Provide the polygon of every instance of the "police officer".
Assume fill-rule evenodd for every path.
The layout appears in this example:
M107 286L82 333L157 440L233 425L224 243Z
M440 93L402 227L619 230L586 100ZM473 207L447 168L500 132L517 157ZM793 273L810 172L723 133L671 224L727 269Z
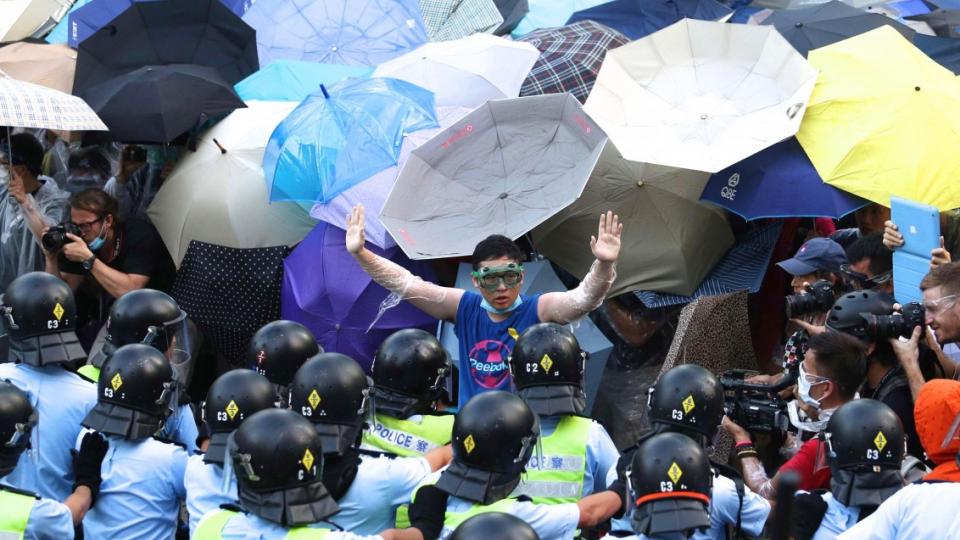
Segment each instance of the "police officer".
M154 437L170 414L170 400L176 387L174 372L167 358L153 347L141 344L132 344L119 347L104 364L98 384L98 402L83 421L83 426L106 434L110 447L101 469L103 480L98 504L86 516L83 523L85 536L89 538L129 538L165 540L173 536L177 527L180 503L185 498L184 475L188 455L181 446Z
M266 409L249 416L230 437L228 449L232 472L236 478L240 506L216 510L203 517L192 538L198 540L240 539L249 540L311 539L342 540L380 539L375 536L359 536L345 532L334 532L337 526L325 521L340 509L325 487L322 480L324 469L324 450L321 436L307 419L293 411L281 409Z
M513 515L499 512L492 512L477 515L468 519L458 526L451 536L450 540L541 540L537 534L530 525Z
M572 538L578 527L592 527L607 519L622 507L622 494L614 490L593 494L575 503L557 504L536 504L523 496L517 497L510 495L519 484L521 475L533 454L540 432L538 418L522 399L504 391L490 391L475 396L457 413L453 433L453 462L437 475L433 475L417 491L410 507L410 520L423 538L449 538L456 527L475 515L490 512L506 512L514 515L531 525L541 538L557 539Z
M83 441L76 468L77 481L73 492L64 503L40 497L33 493L0 484L0 536L33 540L50 540L69 539L74 537L74 527L79 525L86 512L93 503L100 485L100 463L107 448L104 440L96 434L87 434ZM30 433L37 422L37 416L28 395L9 382L0 380L0 442L0 478L4 478L14 470L20 457L29 445Z
M673 368L660 376L648 395L648 416L651 426L651 434L674 432L687 436L705 449L711 446L724 415L724 391L719 381L709 370L694 364L684 364ZM737 471L723 464L713 463L714 475L712 493L712 503L709 508L711 523L709 529L696 531L693 537L699 540L725 538L727 526L751 536L759 536L770 513L770 503L747 487ZM621 473L630 462L636 447L625 451L619 466ZM626 520L614 520L612 530L628 530L629 525ZM615 481L615 475L609 474L607 478L608 482Z
M72 370L87 359L74 331L76 324L76 306L72 290L64 281L47 273L33 272L19 277L11 283L0 301L0 324L8 338L10 363L0 364L0 379L9 380L29 396L43 430L35 428L31 434L32 448L20 456L20 464L5 480L9 485L36 493L45 498L62 501L70 495L75 480L70 456L81 430L80 423L96 402L96 385Z
M101 348L93 353L88 364L77 371L95 381L99 379L102 364L122 345L140 343L149 345L164 353L171 363L178 383L177 392L171 402L174 407L174 414L167 418L160 437L170 439L184 445L189 453L194 453L197 449L198 430L193 410L185 393L192 373L192 355L186 314L172 297L163 292L151 289L138 289L122 295L112 306L105 326L106 336Z
M225 479L224 466L227 438L240 425L243 420L258 411L274 407L276 395L273 385L262 375L247 369L236 369L220 375L212 384L203 405L203 415L209 438L206 452L200 455L190 455L184 480L186 491L186 505L189 516L190 532L194 532L204 514L236 500L236 485L232 476Z
M405 329L394 333L381 343L375 354L372 369L374 403L376 408L372 429L363 433L363 448L390 452L399 456L417 456L449 443L454 417L450 414L438 413L435 407L444 390L444 383L450 372L446 353L435 336L419 329Z
M629 499L633 502L632 523L636 536L628 537L635 540L646 539L657 539L688 538L693 531L709 529L711 522L708 509L710 504L713 473L705 451L694 440L678 433L658 433L644 440L633 454L626 473L629 479Z
M539 323L530 327L519 336L509 360L511 375L520 396L540 419L542 455L531 461L516 493L530 496L534 502L553 504L577 502L581 497L606 489L608 472L615 469L620 453L601 424L583 416L586 405L586 397L582 387L585 358L574 335L567 327L552 323Z
M359 534L373 534L394 526L397 508L410 500L411 493L431 473L449 462L449 448L434 449L423 456L405 458L358 449L369 407L370 381L358 363L350 357L337 353L322 353L304 364L296 373L290 387L290 406L312 422L320 436L325 451L324 483L341 509L327 520L342 528Z
M323 352L309 329L297 322L285 320L277 320L266 324L253 335L248 347L247 360L251 368L267 378L277 387L278 406L285 407L288 394L288 387L294 375L301 365L309 359Z
M840 407L829 419L826 430L819 435L822 441L821 448L825 450L825 460L831 469L831 488L829 492L798 492L791 524L792 535L796 540L819 539L831 539L855 525L864 516L871 514L881 503L905 486L900 470L905 453L905 437L900 420L892 409L879 401L864 398L852 401Z

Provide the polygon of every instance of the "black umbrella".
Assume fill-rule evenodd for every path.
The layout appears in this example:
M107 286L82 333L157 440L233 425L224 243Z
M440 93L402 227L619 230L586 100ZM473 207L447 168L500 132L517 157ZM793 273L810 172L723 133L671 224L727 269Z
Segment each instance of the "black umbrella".
M77 94L90 87L112 78L148 65L195 64L215 68L227 83L234 84L259 69L255 31L240 18L218 0L159 0L147 2L135 2L125 11L79 45L74 90Z
M810 50L825 46L885 25L891 26L910 40L915 32L906 26L880 14L868 13L839 1L835 0L829 2L805 8L789 10L778 10L762 21L762 25L772 25L805 57Z
M525 16L529 10L528 0L493 0L504 21L493 33L496 35L506 35L512 32Z
M913 44L935 61L955 74L960 75L960 39L954 39L916 34L913 39Z
M97 113L108 127L113 138L118 141L164 143L197 126L208 118L228 113L245 105L235 92L232 86L223 80L219 73L211 67L185 64L147 66L115 77L84 90L79 94Z
M954 9L948 10L938 9L929 13L920 14L907 17L905 19L926 22L936 34L938 36L946 38L956 38L960 37L960 9Z

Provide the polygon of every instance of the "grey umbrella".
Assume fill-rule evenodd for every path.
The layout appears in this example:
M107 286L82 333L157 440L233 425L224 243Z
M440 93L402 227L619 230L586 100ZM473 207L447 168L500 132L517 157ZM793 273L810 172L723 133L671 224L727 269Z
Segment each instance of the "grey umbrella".
M947 38L956 38L960 37L960 10L956 9L946 10L942 9L938 9L933 12L906 17L907 20L926 22L936 34L937 36Z
M479 241L492 234L501 234L515 239L575 201L580 195L608 137L583 111L578 101L568 93L489 101L411 152L380 214L381 221L411 260L469 255Z
M584 390L587 396L587 407L585 413L589 414L593 406L602 375L613 346L590 319L585 317L573 325L573 330L581 349L587 352L589 356L585 370ZM547 261L524 262L525 275L520 293L529 295L542 293L563 291L567 290ZM439 338L444 348L450 353L451 359L454 363L459 363L459 347L452 323L442 323L439 332ZM464 262L459 268L455 286L469 290L473 288L470 273L472 267Z

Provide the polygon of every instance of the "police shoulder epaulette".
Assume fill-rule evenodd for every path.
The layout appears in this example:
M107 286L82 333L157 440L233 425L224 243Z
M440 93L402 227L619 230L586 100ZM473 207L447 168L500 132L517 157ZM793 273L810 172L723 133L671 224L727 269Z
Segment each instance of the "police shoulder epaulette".
M186 445L182 442L178 441L168 438L155 435L154 434L153 439L166 444L171 444L180 447L187 451Z
M385 457L391 459L395 459L399 457L398 455L390 452L374 450L366 449L359 449L358 452L360 455L364 455L374 457Z
M40 500L41 496L34 492L27 490L17 488L4 484L0 484L0 491L15 494L22 495L35 498L35 499Z
M521 502L533 502L532 498L526 495L519 495L515 497L514 497L516 501Z

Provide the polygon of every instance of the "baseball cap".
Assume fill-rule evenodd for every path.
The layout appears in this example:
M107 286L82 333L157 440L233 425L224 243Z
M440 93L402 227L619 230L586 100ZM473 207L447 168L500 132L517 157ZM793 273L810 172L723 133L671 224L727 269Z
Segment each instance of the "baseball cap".
M827 238L814 238L804 243L792 258L777 263L783 270L794 276L810 274L817 271L840 272L840 266L848 262L843 248L836 242Z

